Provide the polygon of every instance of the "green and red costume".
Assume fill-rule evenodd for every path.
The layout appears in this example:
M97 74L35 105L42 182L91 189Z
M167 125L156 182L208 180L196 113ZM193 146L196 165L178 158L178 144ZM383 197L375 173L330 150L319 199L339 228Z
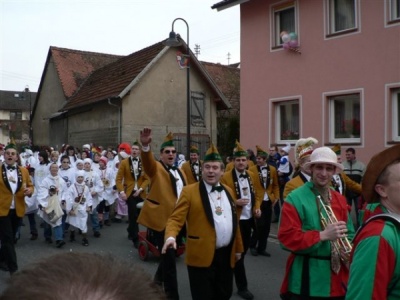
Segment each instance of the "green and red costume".
M321 225L320 214L327 218L325 212L320 212L321 206L319 205L313 182L308 182L296 189L289 194L283 206L278 234L278 238L283 248L291 252L286 265L286 273L281 288L281 294L283 295L292 293L298 295L317 297L343 297L345 294L345 288L348 278L348 270L342 263L338 275L331 271L331 243L328 241L320 241L320 232L324 230ZM348 235L350 241L354 234L354 227L348 211L346 198L336 191L331 190L331 207L337 219L347 223Z
M391 221L381 219L377 219L368 223L355 238L351 257L350 276L346 298L350 300L373 299L379 300L386 299L400 299L400 227ZM371 216L382 213L387 213L387 209L379 203L373 203L367 205L363 213L363 222Z

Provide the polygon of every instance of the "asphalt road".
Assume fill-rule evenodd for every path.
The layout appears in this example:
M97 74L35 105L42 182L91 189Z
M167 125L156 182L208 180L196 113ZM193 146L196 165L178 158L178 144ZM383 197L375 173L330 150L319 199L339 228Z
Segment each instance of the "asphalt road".
M138 251L132 247L132 243L127 238L126 223L117 224L113 223L111 227L105 227L101 230L102 236L99 238L95 238L89 233L89 246L85 247L80 244L80 237L77 238L77 242L72 243L66 238L66 245L61 249L57 249L54 244L49 245L44 242L43 234L41 229L39 240L33 241L29 240L30 237L27 217L24 220L26 226L22 227L21 237L16 246L19 267L20 269L30 263L43 257L62 252L86 252L109 253L121 259L134 263L142 268L152 276L154 275L158 263L158 259L151 255L146 262L139 260ZM255 295L255 299L279 299L279 290L283 277L285 264L288 253L280 249L275 238L270 238L267 249L273 256L269 258L260 256L254 257L248 253L245 262L247 275L249 283L249 290ZM185 300L191 298L186 267L184 263L184 255L177 259L178 276L180 299ZM4 290L9 274L5 272L0 272L0 292ZM236 293L236 289L234 284L234 293L232 299L241 299ZM271 231L274 237L275 223Z

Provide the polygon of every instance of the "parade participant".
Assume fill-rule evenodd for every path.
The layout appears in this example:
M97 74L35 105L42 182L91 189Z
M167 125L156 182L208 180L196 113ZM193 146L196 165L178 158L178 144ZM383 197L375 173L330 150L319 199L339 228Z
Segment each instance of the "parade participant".
M31 235L30 240L36 240L38 237L38 232L36 224L36 220L35 216L36 216L38 210L37 193L37 189L35 189L32 195L28 196L25 196L26 212L25 214L28 218L30 229L30 233ZM32 182L35 180L33 179L34 173L34 168L30 168L28 169L31 181Z
M128 215L128 207L126 201L122 199L120 194L117 192L116 204L115 213L114 217L112 218L112 222L117 223L122 223L122 218L127 217ZM115 164L114 169L115 179L118 172L119 166L121 161L129 157L131 155L129 155L124 151L122 151L117 154L119 155L115 157ZM117 189L116 184L113 188L117 191Z
M295 145L295 162L297 166L298 171L296 176L295 176L285 184L285 186L283 194L283 198L286 199L288 194L295 189L301 186L307 182L311 180L311 174L309 173L309 169L305 169L304 165L310 161L310 156L314 148L313 146L318 143L318 140L312 137L302 138L297 141Z
M116 177L113 168L108 168L107 165L108 161L106 157L101 157L99 161L99 171L100 177L103 183L104 189L102 193L102 200L99 204L98 209L98 213L100 226L104 225L109 226L111 225L110 220L110 208L114 203L117 196L117 190L114 188L115 184L115 179Z
M179 169L173 168L173 164L176 157L176 149L173 143L173 136L170 132L166 137L160 148L160 161L156 161L153 153L150 149L150 145L152 141L152 132L150 128L144 128L140 133L140 141L142 145L141 158L143 167L150 179L151 183L151 189L145 200L138 219L138 223L152 230L155 238L155 244L161 252L164 242L164 235L166 223L172 212L184 186L185 186L187 181L185 176ZM163 283L166 294L169 299L179 299L177 278L176 275L175 252L170 249L161 257L154 279L156 283Z
M140 158L140 143L136 140L131 147L131 158L122 160L119 166L117 175L115 181L118 193L120 194L122 200L126 201L128 208L128 218L129 224L127 229L128 233L128 238L132 240L134 247L137 248L139 243L139 236L138 238L139 227L137 221L139 212L138 211L137 204L145 200L147 188L150 182L148 177L143 170L142 162Z
M60 163L59 156L60 158L59 152L57 151L52 151L50 155L50 161L51 163L55 163L59 165Z
M237 140L234 155L234 169L224 174L221 180L221 183L225 184L235 191L237 199L236 204L238 208L238 213L240 217L240 229L244 250L240 259L236 263L234 270L236 285L238 289L238 295L245 299L254 299L254 295L248 290L248 285L244 262L245 255L249 247L252 229L255 230L255 222L254 217L258 219L261 215L261 211L260 208L263 197L263 193L261 188L255 189L255 185L261 185L258 176L252 172L247 171L248 162L247 153L243 148Z
M233 271L235 260L240 258L240 254L243 250L235 205L236 196L231 189L220 184L219 181L224 172L222 159L214 145L212 144L205 157L202 172L202 181L184 187L177 205L168 220L165 232L166 241L162 250L164 254L169 247L177 248L176 237L186 222L188 228L185 261L187 265L192 299L230 299L233 287Z
M4 149L5 145L1 144L0 145L0 164L4 162Z
M189 185L190 184L195 183L200 181L201 180L202 172L202 163L203 163L199 158L199 151L197 147L195 146L191 146L190 151L190 159L184 163L183 164L181 168L182 172L184 172L186 176Z
M68 155L63 155L60 160L61 163L59 167L59 175L65 182L68 188L69 187L75 182L75 168L71 167L70 160Z
M333 174L340 172L344 167L337 162L336 154L328 147L315 148L310 156L310 161L304 167L310 170L311 181L296 189L288 195L282 209L282 213L278 233L278 239L284 249L291 252L287 262L286 272L281 289L282 299L344 299L345 293L345 288L348 278L348 261L351 248L348 243L354 235L354 228L347 207L346 198L334 190L330 186Z
M112 169L115 167L115 163L114 158L116 157L117 153L115 150L109 150L107 151L105 156L106 156L108 160L107 164L107 168Z
M35 189L36 188L38 189L41 183L50 173L49 167L50 163L49 158L47 151L43 150L40 150L38 154L38 165L37 163L35 167L34 180Z
M93 157L92 162L92 170L97 172L98 171L100 167L99 164L101 156L102 155L98 152L93 151L92 154Z
M281 156L278 151L278 149L277 145L271 145L269 148L268 164L275 167L277 170L279 166L279 163Z
M66 154L69 158L71 164L74 168L76 162L78 159L75 148L73 146L69 145L66 149L66 151L65 156Z
M291 147L290 143L286 143L286 146L281 148L280 153L281 157L279 163L279 165L277 169L278 173L279 184L280 190L280 197L279 201L275 204L274 209L274 220L271 222L275 223L279 221L281 206L283 205L284 197L284 191L286 183L290 180L290 176L292 172L291 167L292 166L289 159L289 152L291 148Z
M373 156L367 166L362 182L362 194L368 203L362 214L364 224L358 232L354 240L351 262L349 283L347 289L346 299L352 300L367 299L399 299L400 295L400 215L400 191L399 187L400 177L400 145L395 145ZM373 283L367 286L365 282Z
M361 183L363 177L365 172L365 164L360 161L356 159L356 152L354 148L347 148L345 153L346 159L343 163L344 169L344 173L352 180L358 183ZM358 201L360 194L350 190L349 189L346 193L347 202L350 207L354 204L357 219L358 219L359 205Z
M92 208L92 197L89 189L86 185L84 181L85 177L85 171L81 170L75 172L76 182L68 188L68 196L66 202L67 222L70 226L70 233L69 238L70 242L75 242L75 228L81 230L82 234L82 245L87 246L89 245L87 234L87 224L88 214Z
M99 174L91 168L92 164L92 161L89 157L83 160L84 164L85 178L85 185L89 188L92 198L92 207L89 213L92 226L93 233L96 238L101 237L97 208L98 204L102 201L102 193L104 189L104 185L100 178Z
M0 239L1 243L0 254L0 262L3 268L7 270L12 274L18 270L17 257L14 245L14 239L16 235L18 225L19 225L25 213L25 206L24 197L33 195L34 188L27 169L17 165L18 154L15 142L13 140L5 147L4 156L4 161L0 167L2 174L0 181L0 190L2 202L0 200Z
M58 172L59 168L57 164L54 163L49 166L50 173L41 183L39 187L37 197L39 209L38 213L45 223L44 230L44 236L47 243L52 244L52 230L53 228L56 241L56 247L60 248L66 244L63 239L62 216L63 215L61 206L65 203L67 187L63 179L58 176ZM57 210L61 209L61 213L58 217Z
M236 148L234 148L233 151L233 158L231 162L226 165L225 172L230 172L233 168L234 170L234 153L236 152ZM254 166L255 164L254 162L247 157L247 165L246 169L250 169L249 168ZM235 143L236 145L238 142L238 140L236 140Z
M279 199L279 187L277 171L275 167L268 165L267 160L268 156L267 152L257 145L256 148L256 154L257 166L253 166L248 170L256 174L257 173L260 184L255 185L255 189L260 189L260 191L263 195L263 200L260 207L261 211L261 217L256 219L255 218L256 226L256 230L253 230L250 243L250 251L253 256L260 255L270 257L270 253L266 251L268 238L270 233L270 229L272 216L272 207Z

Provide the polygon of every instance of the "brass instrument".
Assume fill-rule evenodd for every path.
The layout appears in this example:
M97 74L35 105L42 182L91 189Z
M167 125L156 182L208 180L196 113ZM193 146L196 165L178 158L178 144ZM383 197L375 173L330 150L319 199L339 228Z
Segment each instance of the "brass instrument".
M332 241L332 245L334 246L335 250L339 255L341 260L344 264L348 264L350 260L350 255L352 248L351 244L347 237L342 237ZM326 218L320 210L320 215L321 223L324 230L329 224L337 223L338 221L330 205L330 204L324 202L321 196L318 195L317 197L321 207L324 211L327 217Z

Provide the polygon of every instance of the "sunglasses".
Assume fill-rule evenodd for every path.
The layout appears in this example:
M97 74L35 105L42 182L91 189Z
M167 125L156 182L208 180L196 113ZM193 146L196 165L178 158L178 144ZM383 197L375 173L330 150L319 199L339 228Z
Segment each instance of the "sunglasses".
M69 161L62 161L62 163L69 163Z
M171 154L169 153L175 154L176 152L176 150L164 150L165 155L166 154Z

